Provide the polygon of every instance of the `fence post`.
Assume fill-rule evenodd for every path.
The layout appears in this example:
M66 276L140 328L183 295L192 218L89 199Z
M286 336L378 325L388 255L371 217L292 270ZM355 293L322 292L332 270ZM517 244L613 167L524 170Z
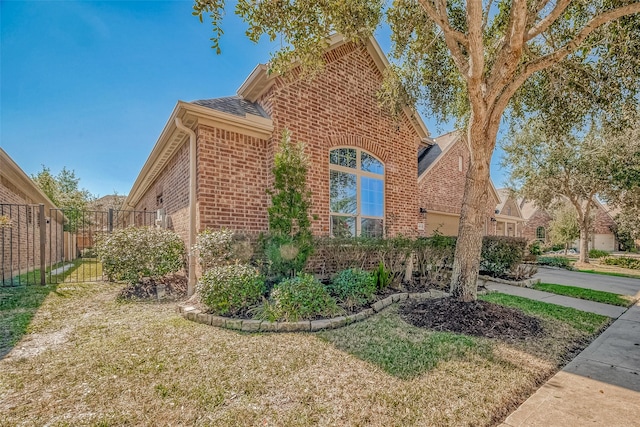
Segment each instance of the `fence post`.
M45 208L44 204L39 204L39 216L40 238L40 281L41 285L46 285L46 276L45 272L46 268L46 227Z
M108 232L111 233L112 233L113 229L113 208L109 208L108 213Z

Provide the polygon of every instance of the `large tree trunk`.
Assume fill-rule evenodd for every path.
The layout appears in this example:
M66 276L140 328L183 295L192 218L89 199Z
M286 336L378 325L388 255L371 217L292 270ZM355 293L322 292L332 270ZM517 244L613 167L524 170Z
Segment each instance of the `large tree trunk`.
M589 224L585 225L586 224L581 224L580 235L580 244L579 263L589 263L589 259L588 255L589 251L589 235L588 230Z
M468 139L471 156L466 177L465 188L454 261L450 293L460 301L469 302L477 299L477 279L479 270L484 224L486 219L490 172L490 162L497 131L497 126L481 125L475 122L472 116L469 125Z

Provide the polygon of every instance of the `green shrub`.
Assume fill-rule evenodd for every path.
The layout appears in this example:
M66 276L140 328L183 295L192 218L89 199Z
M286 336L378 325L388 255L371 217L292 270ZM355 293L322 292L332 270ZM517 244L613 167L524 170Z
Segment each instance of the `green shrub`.
M615 265L623 268L636 269L640 270L640 259L628 257L608 257L601 259L601 264L611 265Z
M571 259L564 257L538 257L536 262L540 265L543 265L571 269Z
M377 289L376 279L373 274L359 269L349 269L339 272L327 288L331 294L348 307L352 307L362 305L371 300Z
M182 239L175 232L164 229L148 227L132 227L124 229L117 230L110 234L105 234L98 237L95 247L95 251L103 266L103 270L110 281L122 281L130 283L137 283L144 277L158 279L170 273L174 273L182 269L185 264L185 248Z
M497 236L484 236L482 244L480 270L493 276L503 276L522 262L527 242L524 238Z
M269 299L257 313L257 317L271 321L297 321L301 319L312 319L319 316L324 317L332 317L341 311L335 299L329 293L325 287L312 275L300 272L296 277L283 280L272 289Z
M454 256L456 241L456 237L444 236L436 232L430 238L419 238L415 240L413 245L414 261L414 270L418 273L421 283L426 283L438 285L441 287L447 286L450 277L449 273L451 269Z
M595 249L591 249L588 254L589 258L593 258L595 259L605 257L611 254L607 251Z
M223 315L236 314L259 303L265 291L265 284L264 279L257 268L245 264L214 266L203 274L197 287L202 302L214 313Z
M542 249L540 243L540 241L536 240L534 240L529 244L528 249L530 255L536 255L534 256L542 255Z
M215 230L206 229L198 234L196 243L191 250L197 252L203 272L216 265L225 265L237 263L248 263L254 254L254 249L250 239L246 236L224 228L219 230Z
M377 290L382 290L388 287L391 283L390 272L385 268L384 264L381 260L378 265L372 274L373 274L374 279Z

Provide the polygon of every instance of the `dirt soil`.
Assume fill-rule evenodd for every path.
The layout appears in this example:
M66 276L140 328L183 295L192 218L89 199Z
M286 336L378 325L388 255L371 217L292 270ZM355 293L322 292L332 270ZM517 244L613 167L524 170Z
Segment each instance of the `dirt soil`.
M143 278L141 283L131 284L124 288L119 294L119 298L137 300L158 300L157 289L159 285L164 285L164 295L160 299L175 301L185 299L187 294L188 281L185 276L174 274L163 278L157 281L150 278Z
M479 300L468 303L461 302L453 298L446 298L432 299L421 301L408 301L400 307L400 315L407 322L415 326L437 330L501 339L508 341L520 340L541 335L542 331L541 323L537 318L527 315L518 310Z

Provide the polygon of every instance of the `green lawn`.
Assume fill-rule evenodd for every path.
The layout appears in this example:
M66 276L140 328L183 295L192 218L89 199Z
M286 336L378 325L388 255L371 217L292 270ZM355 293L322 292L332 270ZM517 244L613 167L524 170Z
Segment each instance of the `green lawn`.
M2 322L17 330L4 348L21 339L0 361L0 401L12 403L2 408L2 425L198 425L233 426L257 425L296 426L336 425L397 426L450 426L495 425L529 396L597 332L608 324L608 318L498 294L482 297L520 308L542 319L543 335L511 342L417 328L402 321L396 304L364 321L339 329L319 333L247 334L186 321L176 313L174 304L118 301L117 296L123 285L104 283L66 283L55 286L2 289ZM20 318L20 311L29 312L29 318Z
M537 290L543 291L565 296L619 306L628 307L634 303L634 299L621 295L603 291L594 290L571 286L545 283L534 284L533 288Z
M548 319L553 319L558 320L578 330L591 334L595 333L610 321L608 317L575 309L520 297L497 293L491 293L480 297L480 299L498 304L521 309L525 313L544 317Z

